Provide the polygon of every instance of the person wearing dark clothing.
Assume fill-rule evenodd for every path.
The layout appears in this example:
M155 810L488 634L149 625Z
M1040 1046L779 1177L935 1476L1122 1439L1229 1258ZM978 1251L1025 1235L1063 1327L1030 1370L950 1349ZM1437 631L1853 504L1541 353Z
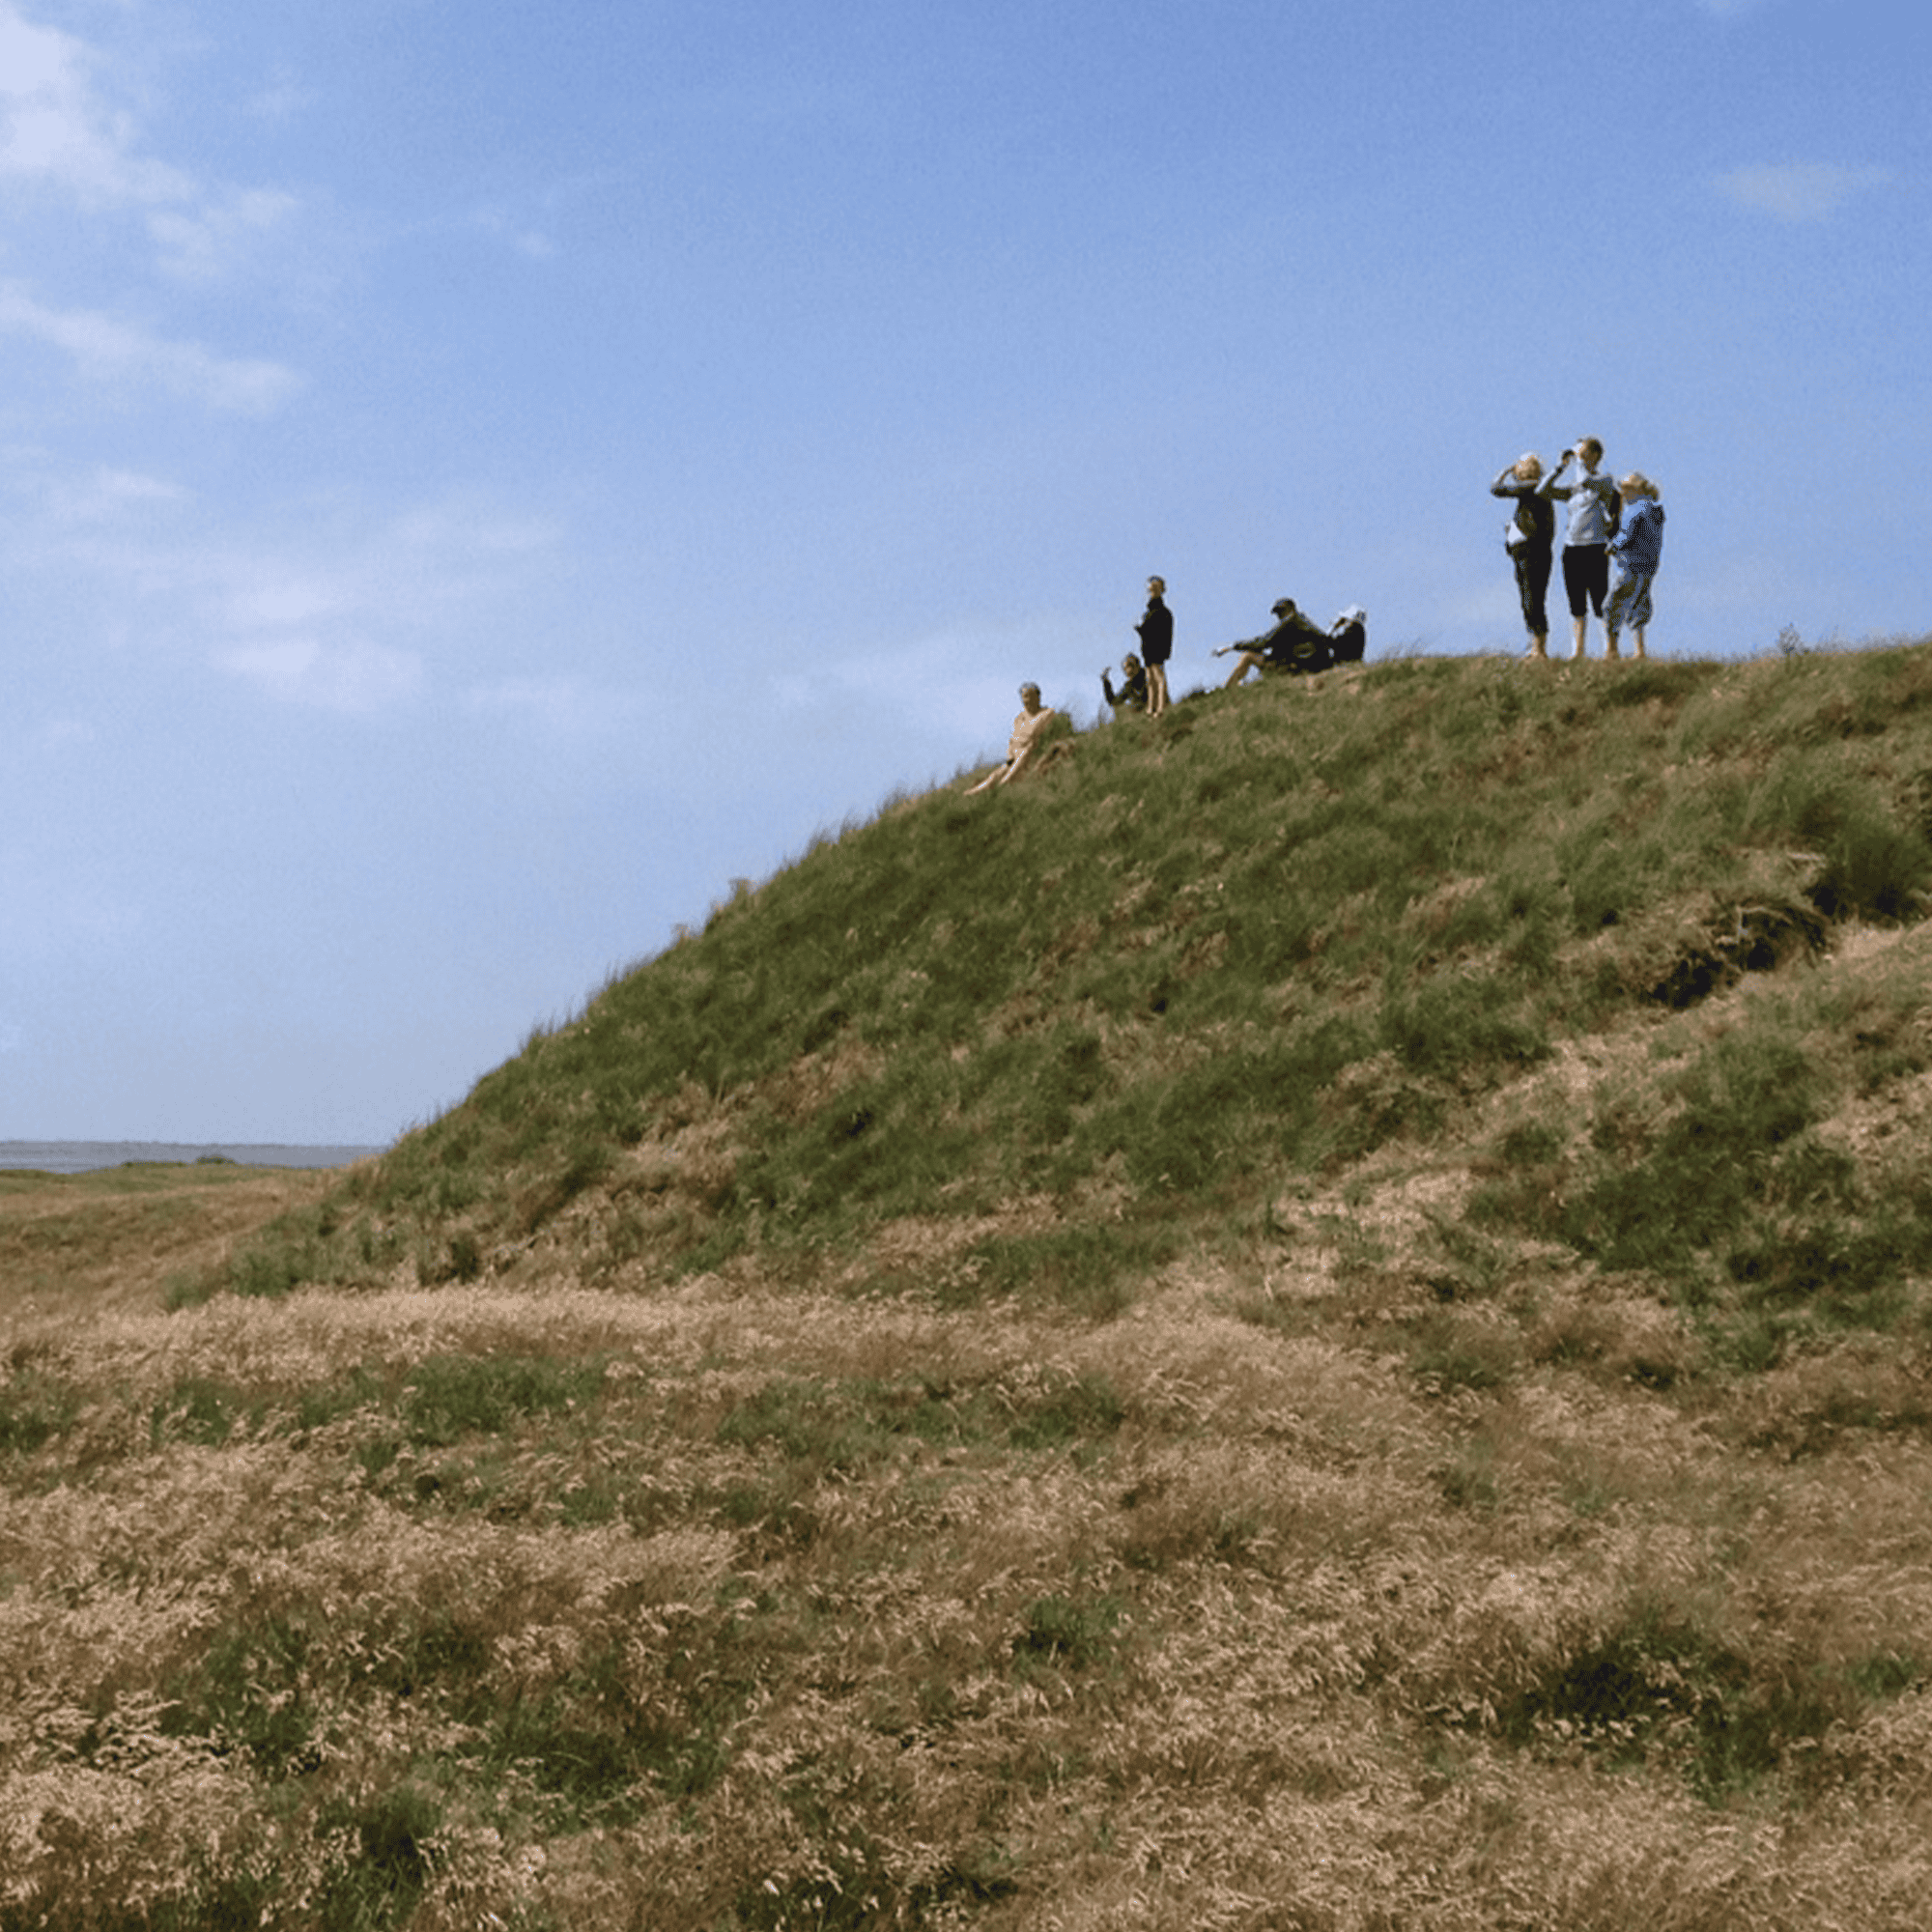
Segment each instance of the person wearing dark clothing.
M1241 652L1240 662L1225 683L1228 689L1241 682L1252 669L1285 670L1293 674L1311 674L1327 668L1333 661L1331 638L1303 616L1292 599L1281 598L1271 608L1277 622L1264 637L1217 648L1214 656Z
M1118 695L1113 685L1108 669L1103 668L1101 674L1105 701L1116 714L1122 709L1146 711L1149 701L1149 680L1146 668L1134 654L1130 653L1122 662L1122 683Z
M1366 611L1357 604L1344 610L1330 627L1329 638L1331 655L1336 665L1360 664L1366 655Z
M1172 653L1174 622L1172 613L1164 601L1165 582L1155 575L1148 580L1149 600L1145 613L1135 628L1141 641L1140 655L1146 668L1149 691L1148 715L1151 718L1160 716L1167 707L1169 699L1166 667Z
M1505 527L1505 545L1514 568L1523 618L1530 640L1529 658L1547 661L1548 621L1547 593L1552 571L1556 512L1545 483L1540 456L1532 451L1499 473L1492 487L1492 496L1514 499L1517 508Z

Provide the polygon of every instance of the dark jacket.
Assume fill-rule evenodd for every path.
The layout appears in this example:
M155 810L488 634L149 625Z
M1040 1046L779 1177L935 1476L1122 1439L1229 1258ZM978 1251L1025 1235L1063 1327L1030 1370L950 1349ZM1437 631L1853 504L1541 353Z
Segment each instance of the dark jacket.
M1172 653L1174 615L1158 595L1151 598L1145 613L1135 628L1141 642L1140 655L1147 666L1157 666L1166 663Z
M1491 488L1494 497L1516 499L1515 525L1532 548L1552 549L1555 537L1557 519L1554 503L1547 493L1548 483L1553 479L1525 482L1516 477L1513 467L1503 469Z
M1333 662L1333 640L1295 610L1284 614L1269 633L1245 644L1244 649L1261 653L1268 667L1303 675L1326 669Z

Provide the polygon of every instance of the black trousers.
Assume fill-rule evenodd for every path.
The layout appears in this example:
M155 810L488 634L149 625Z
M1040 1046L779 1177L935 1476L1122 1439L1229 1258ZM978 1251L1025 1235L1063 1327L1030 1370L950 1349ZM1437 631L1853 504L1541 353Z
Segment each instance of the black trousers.
M1510 553L1515 571L1524 622L1530 637L1539 638L1548 636L1547 595L1552 570L1552 551L1548 545L1526 544L1518 547Z

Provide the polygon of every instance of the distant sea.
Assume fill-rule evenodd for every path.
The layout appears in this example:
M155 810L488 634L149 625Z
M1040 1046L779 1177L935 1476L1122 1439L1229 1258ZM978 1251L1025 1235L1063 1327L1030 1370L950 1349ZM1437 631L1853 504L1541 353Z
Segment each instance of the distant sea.
M185 1145L135 1142L56 1142L0 1141L0 1169L30 1170L66 1175L109 1168L132 1162L190 1164L202 1160L226 1160L240 1165L310 1169L341 1167L385 1151L377 1147L239 1145Z

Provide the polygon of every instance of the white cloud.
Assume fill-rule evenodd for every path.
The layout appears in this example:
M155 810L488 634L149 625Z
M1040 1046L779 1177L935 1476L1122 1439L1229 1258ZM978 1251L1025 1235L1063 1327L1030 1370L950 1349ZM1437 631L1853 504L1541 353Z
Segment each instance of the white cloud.
M300 206L295 195L267 189L237 189L207 197L191 209L162 209L150 215L147 226L159 253L159 267L182 279L205 283L228 274L237 261L289 224Z
M549 519L506 516L473 495L463 494L413 508L397 517L392 528L396 539L412 552L431 550L471 557L524 555L552 548L561 535L558 526Z
M316 578L274 576L238 585L229 592L227 615L239 629L307 627L342 613L350 601L345 585Z
M555 245L545 233L531 223L520 221L497 209L482 209L471 214L470 225L479 233L504 242L516 251L532 260L548 260L556 253Z
M1891 178L1889 171L1881 168L1795 163L1739 168L1718 178L1719 190L1744 207L1794 223L1819 222L1827 219L1854 196L1885 185Z
M188 180L177 170L137 155L131 122L103 99L93 81L94 55L84 43L64 33L26 21L14 7L0 0L0 174L60 185L87 202L150 202L186 197L190 190Z
M287 125L311 105L312 96L285 70L278 70L273 79L244 104L244 111L252 118L271 126Z
M172 341L97 311L52 309L36 300L17 285L0 285L0 330L34 336L68 354L84 375L97 380L151 382L179 395L225 412L258 415L271 414L300 387L303 379L284 365L267 359L223 357L196 343Z
M549 731L574 736L602 734L614 729L630 728L643 705L639 697L590 690L578 680L512 677L471 691L467 701L474 712L532 722Z
M329 644L306 637L242 645L217 654L216 666L252 685L278 701L343 713L362 714L389 709L417 695L424 682L422 663L415 654L367 642Z
M80 532L105 525L123 525L129 516L177 508L189 500L188 493L176 483L128 469L103 466L88 473L71 476L37 476L33 485L49 524L57 534Z
M110 100L105 83L110 65L88 44L67 34L28 22L8 0L0 0L0 184L43 188L73 199L87 214L126 209L143 213L158 269L178 278L206 283L230 274L288 230L302 204L282 190L210 184L145 152L136 118ZM288 274L298 267L285 250L277 271Z

